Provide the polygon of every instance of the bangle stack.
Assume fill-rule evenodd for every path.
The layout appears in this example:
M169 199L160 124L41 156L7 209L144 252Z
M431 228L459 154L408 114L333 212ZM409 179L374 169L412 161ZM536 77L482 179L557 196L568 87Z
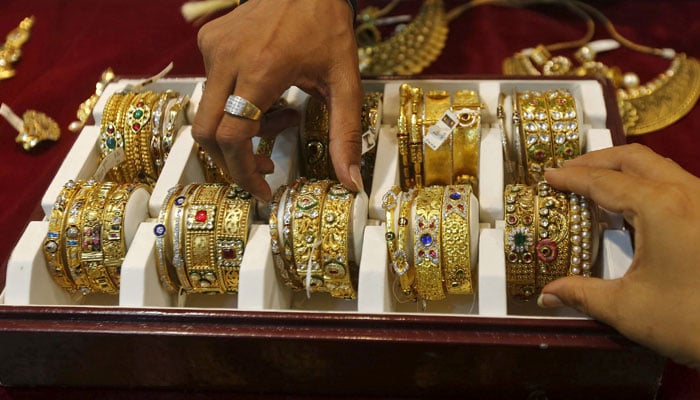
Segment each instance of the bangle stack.
M254 200L251 195L232 184L207 183L172 187L161 208L154 232L156 239L157 261L156 266L163 288L170 292L183 292L188 294L205 293L237 293L240 268L254 211Z
M137 189L141 188L150 192L150 187L142 184L117 184L110 182L99 183L94 181L70 181L65 184L54 205L49 220L49 227L44 243L43 250L49 272L56 284L70 293L78 293L84 295L95 293L118 294L120 281L120 267L126 252L126 245L124 235L124 211L132 193Z

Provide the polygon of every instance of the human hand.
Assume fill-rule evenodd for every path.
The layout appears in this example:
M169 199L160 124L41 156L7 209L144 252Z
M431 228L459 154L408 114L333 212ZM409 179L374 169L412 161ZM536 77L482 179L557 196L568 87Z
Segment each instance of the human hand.
M700 179L684 170L674 162L655 153L642 145L632 144L589 153L566 163L561 169L547 170L545 177L551 185L561 190L571 191L587 196L608 210L621 213L634 228L635 249L632 265L622 278L610 280L572 276L556 280L543 288L538 304L545 307L571 306L615 328L625 336L679 362L700 369L700 253Z
M352 9L345 0L254 0L245 3L227 14L204 25L199 32L198 41L205 64L207 83L192 129L193 137L221 167L225 167L234 181L255 196L266 201L271 198L271 190L263 176L275 170L272 161L267 157L253 154L251 137L274 135L287 127L298 123L298 116L289 109L265 114L259 122L224 114L226 98L232 94L242 97L265 112L291 86L296 86L307 92L324 98L329 108L329 151L338 180L351 190L361 190L360 158L361 148L361 123L358 117L361 113L362 91L352 17Z

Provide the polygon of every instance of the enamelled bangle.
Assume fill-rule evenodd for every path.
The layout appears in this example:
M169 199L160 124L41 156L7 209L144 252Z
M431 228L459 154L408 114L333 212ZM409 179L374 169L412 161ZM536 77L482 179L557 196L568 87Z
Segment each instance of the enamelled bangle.
M223 288L226 293L237 293L239 284L239 274L246 246L254 205L254 200L248 192L241 189L235 184L221 185L220 190L223 194L219 201L219 210L216 223L216 261L220 278L223 284Z
M184 226L183 215L189 194L196 186L193 184L187 184L173 202L174 214L171 210L171 224L173 228L171 237L172 249L173 254L172 263L180 284L180 290L187 292L191 291L192 286L186 273L185 264L185 259L183 258L184 244Z
M332 181L327 180L310 180L301 187L293 200L294 204L294 211L292 223L292 228L294 255L294 261L298 275L304 281L309 282L308 286L314 291L326 291L323 285L323 273L320 262L320 243L321 215L323 210L325 197ZM306 279L310 273L310 280Z
M96 184L94 180L89 180L81 185L71 202L68 211L64 217L65 236L64 241L66 258L67 262L66 267L79 292L84 295L90 294L91 290L91 286L86 275L81 266L81 244L83 239L82 224L82 214L83 208Z
M103 225L103 219L105 208L108 198L115 188L115 182L103 182L95 186L87 200L82 211L82 224L80 228L82 230L81 255L81 267L83 272L86 276L92 292L115 294L119 293L119 281L114 282L108 273L104 261L104 245L101 231L105 228Z
M569 218L569 202L568 195L562 192L554 190L545 182L539 182L536 188L537 192L535 217L537 224L537 235L535 245L535 252L537 265L536 274L536 283L538 293L547 284L559 278L567 275L569 271L570 259Z

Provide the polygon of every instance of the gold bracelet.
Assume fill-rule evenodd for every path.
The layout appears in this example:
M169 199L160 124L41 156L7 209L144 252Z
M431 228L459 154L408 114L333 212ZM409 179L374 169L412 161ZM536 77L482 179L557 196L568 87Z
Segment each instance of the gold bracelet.
M402 293L408 300L412 300L416 298L415 284L416 274L416 270L413 261L414 261L412 248L412 244L410 240L411 216L414 200L417 193L417 189L409 189L406 191L402 192L399 205L399 213L397 223L397 232L396 249L392 256L392 269L399 278L399 282Z
M479 165L479 161L481 137L481 105L478 93L471 90L460 90L454 93L453 110L459 116L459 121L453 132L452 137L453 161L452 165L453 173L453 182L457 184L470 184L474 192L478 194Z
M570 265L569 215L569 202L567 194L552 189L546 182L540 182L537 186L538 195L536 204L537 208L536 214L537 224L537 240L535 244L536 259L538 268L536 272L536 281L538 292L547 284L568 274Z
M180 291L190 292L192 289L192 285L187 275L187 271L185 263L185 257L183 257L183 251L186 251L185 234L184 211L187 206L188 196L191 196L191 192L199 187L195 184L188 184L173 201L173 210L171 218L172 230L171 243L173 256L172 263L180 284Z
M333 298L356 299L357 295L358 267L355 261L353 246L352 217L355 195L339 183L335 183L329 188L325 199L321 216L321 228L320 232L321 246L321 255L324 285Z
M332 181L327 180L311 180L303 184L293 199L294 209L292 224L292 240L294 251L294 261L298 275L303 282L309 282L310 289L315 292L326 291L323 281L323 272L320 261L320 242L321 216L327 191ZM309 273L310 279L306 280Z
M86 202L82 212L82 223L81 227L82 233L81 265L82 271L86 274L87 280L92 292L112 294L119 294L119 281L114 282L109 275L105 266L105 260L103 251L102 230L107 228L103 226L103 220L107 199L115 188L116 183L110 182L103 182L95 187Z
M445 291L443 285L443 276L441 266L442 259L441 250L441 216L444 187L440 186L430 186L418 190L415 202L414 245L414 254L416 274L415 283L416 290L420 299L429 300L441 300L445 298Z
M223 284L223 288L226 293L237 293L239 284L239 273L244 254L254 207L254 200L249 193L232 184L233 185L221 185L220 191L224 193L219 202L219 210L216 223L216 258L219 275Z
M83 183L73 198L71 202L66 215L64 224L66 233L64 240L66 252L66 258L67 262L66 267L79 292L83 295L91 294L91 286L87 274L83 270L81 264L81 245L83 240L82 223L83 211L86 203L89 199L92 192L96 187L96 182L91 180Z
M326 179L330 177L331 170L330 165L330 159L328 150L329 142L329 117L327 107L323 101L312 96L308 100L305 114L303 155L305 170L305 176L312 179Z
M369 92L364 95L361 118L363 135L369 131L376 137L378 137L378 125L380 116L379 113L379 108L383 98L383 92ZM360 168L363 181L363 185L368 191L371 189L376 159L378 140L376 140L376 145L362 155Z
M282 230L285 231L285 238L290 236L291 218L291 214L288 214L289 219L284 216L286 204L290 204L287 198L282 205L282 199L285 195L290 196L289 192L298 188L300 181L298 180L287 186L283 185L278 188L273 197L270 203L269 228L271 237L271 247L273 259L273 263L279 279L287 286L295 290L300 290L304 288L296 273L296 269L293 263L288 262L286 259L293 259L292 252L291 241L288 241L288 246L283 244L282 233L280 227L282 223L278 217L280 207L282 207L283 216L283 220L287 222L282 225ZM288 252L288 257L283 256L283 252Z
M124 136L121 125L118 122L118 116L121 105L125 98L125 94L121 93L115 93L109 99L103 111L100 129L100 140L101 160L117 149L124 149ZM109 171L108 176L111 180L119 182L125 182L125 178L119 165Z
M419 88L411 88L411 103L412 111L410 119L409 140L409 149L410 161L413 168L412 175L415 187L420 188L424 186L423 165L423 151L422 146L423 124L422 116L423 112L423 91Z
M527 183L534 184L544 179L544 169L554 167L554 161L552 149L551 127L549 119L546 99L541 92L532 91L516 92L516 104L520 119L520 128L521 142L525 152L524 162L526 163L525 172Z
M468 294L472 293L470 226L470 198L472 191L471 185L453 185L445 187L442 209L441 239L442 265L446 289L448 294Z
M453 183L453 160L452 155L453 141L451 133L445 140L440 147L434 150L424 141L422 142L423 162L424 166L423 170L424 178L423 184L426 186L437 185L447 185ZM444 90L429 90L425 96L425 109L422 124L422 136L425 137L428 133L428 127L437 123L445 112L450 109L451 104L450 93Z
M131 133L135 135L135 141L138 145L136 151L138 155L137 160L136 177L139 182L145 183L153 187L157 179L157 173L150 149L153 125L152 116L155 103L160 95L152 92L145 92L143 99L130 106L127 115L127 121L131 120ZM141 118L137 118L140 114Z
M297 273L297 268L295 261L293 235L293 224L294 204L297 193L301 186L307 182L306 177L300 177L293 183L288 186L286 191L284 199L283 209L282 233L281 238L283 247L283 251L282 255L284 263L288 271L288 275L291 282L290 287L302 289L305 285Z
M504 191L505 220L504 239L504 248L506 263L506 278L508 295L518 301L527 301L536 294L535 279L535 244L536 227L533 215L535 211L535 196L533 187L522 184L507 185Z
M160 162L161 168L166 162L174 142L182 126L183 113L186 111L185 107L189 101L189 96L185 95L186 96L178 97L174 104L171 105L167 113L168 117L167 121L164 121L164 129L161 147L161 152L162 156ZM228 181L221 181L227 183L231 182L230 178Z
M579 156L581 153L576 105L575 101L570 91L565 89L546 91L545 96L548 102L549 116L552 123L551 127L552 133L554 160L554 166L561 167L565 161Z
M171 90L167 90L160 95L154 105L152 116L150 144L148 148L150 153L150 158L152 162L152 167L156 177L158 177L162 169L164 161L163 144L163 138L165 134L166 122L165 122L168 117L166 114L168 107L173 98L179 94Z
M187 277L192 287L188 293L209 293L214 292L223 293L226 289L220 275L215 267L218 263L215 256L216 237L215 232L217 214L221 211L219 207L222 192L219 184L198 184L194 190L186 205L185 224L185 266Z
M125 126L126 115L127 109L137 95L134 93L125 93L116 112L115 123L116 129L122 134L123 140L123 147L125 160L110 171L114 171L114 176L120 178L119 182L122 183L134 182L136 173L133 169L133 164L131 160L135 159L137 153L134 153L135 146L133 143L133 135L130 134L130 128L126 127Z
M400 183L402 190L407 190L415 186L415 181L412 172L413 169L410 162L409 140L410 126L410 115L412 114L411 105L411 86L405 83L400 86L400 105L399 116L397 124L397 133Z
M167 244L166 235L172 235L172 228L170 224L171 212L175 198L182 189L182 185L177 185L169 189L159 211L157 222L154 228L154 234L156 238L156 267L161 285L167 291L173 293L177 292L177 283L178 279L172 265L168 260L172 260L172 248L167 249L166 242Z
M398 205L399 196L401 195L401 188L398 186L393 186L383 195L382 202L382 207L385 211L385 238L387 249L387 256L389 264L394 271L395 266L394 255L397 249L397 232L396 209Z
M52 208L49 220L48 231L44 242L43 249L47 267L49 273L56 284L70 293L75 293L76 286L67 270L67 261L65 258L65 239L61 236L66 233L64 224L65 216L72 199L82 185L82 181L77 181L69 180L63 187L56 200Z

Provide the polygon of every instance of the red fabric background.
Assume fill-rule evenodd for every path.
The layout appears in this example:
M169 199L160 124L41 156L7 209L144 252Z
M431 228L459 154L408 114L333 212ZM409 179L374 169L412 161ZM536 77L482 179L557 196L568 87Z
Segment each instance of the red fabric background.
M58 120L63 136L58 142L28 155L14 143L15 130L0 118L0 287L4 287L6 260L28 221L42 218L38 202L76 137L65 128L73 120L78 104L90 95L102 70L110 65L120 76L144 76L153 74L173 60L175 67L170 75L201 76L204 71L196 43L197 28L185 22L180 16L179 7L183 1L79 0L1 0L0 5L0 40L26 16L33 15L37 18L31 38L24 46L22 60L16 65L17 75L12 79L0 81L0 99L21 115L26 109L38 109ZM523 9L483 6L466 12L451 23L446 49L437 61L426 70L426 74L500 74L502 60L516 51L537 44L577 39L584 31L584 23L559 8L552 6ZM692 0L679 1L625 0L621 1L590 1L610 18L623 35L636 42L657 47L670 47L700 58L700 3ZM700 160L697 156L700 126L700 110L696 107L687 117L660 132L630 139L648 145L700 177ZM175 396L175 393L8 389L0 389L0 398L162 398ZM660 399L681 399L700 398L700 379L698 373L669 363L660 395ZM600 57L606 63L637 72L644 82L669 67L667 61L628 50L620 50ZM420 4L418 0L402 1L393 14L415 12ZM387 0L361 1L359 5L386 4ZM445 1L448 9L464 2ZM597 37L607 37L599 26Z

